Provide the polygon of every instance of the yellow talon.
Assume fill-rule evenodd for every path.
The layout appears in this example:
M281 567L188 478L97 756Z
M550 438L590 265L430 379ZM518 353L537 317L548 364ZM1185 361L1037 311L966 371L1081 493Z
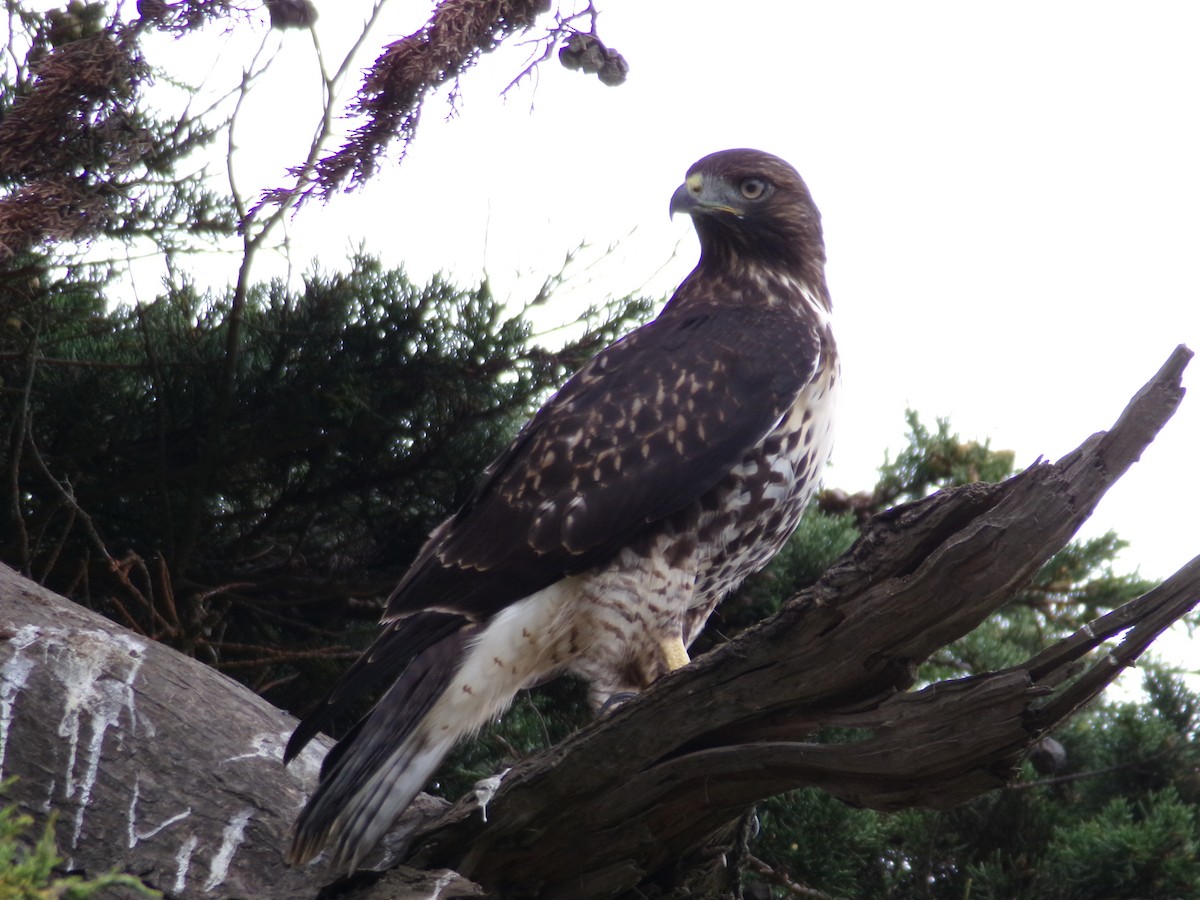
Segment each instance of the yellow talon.
M690 660L687 650L680 637L675 637L662 642L661 648L668 671L673 671L688 664Z

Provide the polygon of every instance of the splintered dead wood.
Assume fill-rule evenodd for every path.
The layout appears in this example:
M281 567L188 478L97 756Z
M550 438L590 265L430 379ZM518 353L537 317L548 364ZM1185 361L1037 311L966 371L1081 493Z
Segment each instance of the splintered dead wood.
M1076 532L1108 488L1134 463L1174 412L1183 396L1182 373L1193 353L1181 345L1107 432L1097 433L1056 463L1039 462L1000 485L968 485L890 510L872 521L859 541L817 584L795 597L779 614L656 684L652 690L565 742L517 765L492 799L486 824L467 797L418 836L411 859L450 867L482 883L583 884L589 871L605 879L623 859L643 876L686 857L754 801L791 788L817 786L858 805L881 809L952 806L1004 784L1032 743L1100 693L1158 634L1193 608L1200 591L1200 559L1157 588L1018 667L908 692L917 666L938 649L964 635L1004 604ZM817 729L830 726L861 729L866 736L846 743L824 744L808 741ZM1124 643L1079 674L1080 658L1108 638L1132 627Z

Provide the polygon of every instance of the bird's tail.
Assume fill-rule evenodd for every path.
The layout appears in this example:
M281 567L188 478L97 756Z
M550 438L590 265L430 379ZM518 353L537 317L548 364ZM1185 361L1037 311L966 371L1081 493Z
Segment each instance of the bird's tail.
M331 849L334 868L354 870L410 804L461 735L457 733L429 734L422 724L426 714L451 683L470 635L469 628L448 635L416 656L375 707L328 754L322 766L319 785L298 818L287 861L297 866L306 863L327 847Z

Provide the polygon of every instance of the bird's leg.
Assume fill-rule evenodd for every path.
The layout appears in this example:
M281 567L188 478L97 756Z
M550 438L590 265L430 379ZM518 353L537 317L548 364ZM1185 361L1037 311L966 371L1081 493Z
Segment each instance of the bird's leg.
M689 663L690 658L681 637L677 635L659 642L661 661L665 668L665 672L673 671ZM619 691L611 694L601 702L597 704L599 715L603 715L611 712L621 705L637 696L639 691ZM648 680L652 681L655 676L649 675Z
M691 660L680 635L676 635L661 642L660 646L666 666L666 670L670 672L687 665Z

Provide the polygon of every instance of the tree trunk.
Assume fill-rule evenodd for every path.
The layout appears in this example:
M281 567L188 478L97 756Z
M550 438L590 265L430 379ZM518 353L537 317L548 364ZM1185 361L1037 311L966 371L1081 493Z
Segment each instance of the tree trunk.
M496 895L576 898L720 891L738 819L751 802L791 788L814 785L850 802L882 810L951 806L1003 785L1033 743L1088 702L1200 599L1200 557L1148 593L1013 668L909 691L917 665L999 609L1072 536L1110 485L1135 461L1181 402L1181 374L1192 354L1180 346L1109 431L1097 433L1057 463L1038 463L1008 481L949 490L875 517L859 541L818 583L792 600L779 614L658 682L652 689L559 745L520 762L492 791L478 790L448 809L427 797L407 813L378 862L408 864L353 896L443 898L478 894L467 878ZM288 828L314 778L323 743L284 770L279 753L295 721L221 675L80 609L0 568L0 768L21 777L10 795L36 817L60 808L59 841L73 865L93 872L121 866L175 896L313 897L332 874L318 866L292 870L281 862ZM810 735L829 725L862 730L858 741L818 744ZM1123 631L1121 644L1089 661L1084 656Z

